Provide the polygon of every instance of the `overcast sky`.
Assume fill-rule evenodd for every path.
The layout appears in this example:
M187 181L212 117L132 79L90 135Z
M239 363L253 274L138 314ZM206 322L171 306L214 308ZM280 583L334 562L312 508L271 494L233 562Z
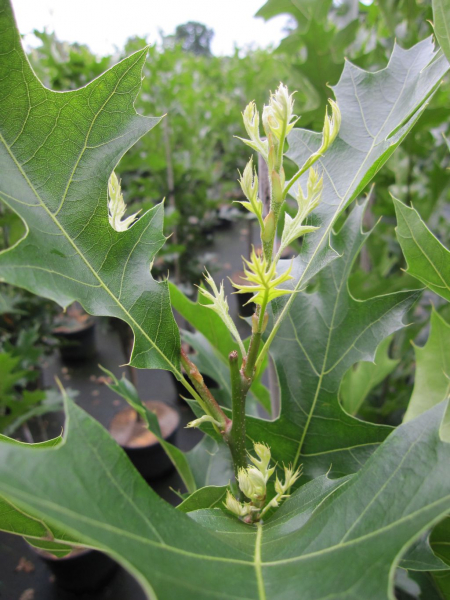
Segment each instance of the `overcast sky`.
M33 29L55 31L59 39L71 42L85 43L97 54L109 54L117 47L121 48L127 38L133 35L148 36L149 43L159 40L158 32L161 28L166 34L173 33L177 25L189 21L198 21L213 29L215 34L212 44L212 51L216 54L228 54L232 52L235 43L240 47L251 44L264 47L271 43L276 45L283 36L282 29L288 19L286 15L275 18L266 23L261 18L255 19L254 15L263 4L265 0L12 0L19 29L22 34L29 34ZM27 36L25 40L26 44L33 44L33 37Z

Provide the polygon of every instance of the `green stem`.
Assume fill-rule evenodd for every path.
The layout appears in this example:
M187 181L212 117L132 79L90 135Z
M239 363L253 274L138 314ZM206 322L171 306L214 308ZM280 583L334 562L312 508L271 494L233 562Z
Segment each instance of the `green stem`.
M220 430L222 434L227 431L231 425L230 419L226 416L204 382L203 378L197 367L187 356L183 349L181 349L181 362L188 376L201 399L200 404L207 414L211 416L220 423Z
M251 340L249 346L249 350L246 359L244 369L244 374L246 378L253 379L254 374L255 366L262 337L262 332L256 332L252 334Z
M232 351L229 356L229 360L232 391L232 424L227 441L232 455L235 474L237 479L239 470L247 467L246 436L245 409L246 396L251 383L241 372L239 368L239 357L237 351Z

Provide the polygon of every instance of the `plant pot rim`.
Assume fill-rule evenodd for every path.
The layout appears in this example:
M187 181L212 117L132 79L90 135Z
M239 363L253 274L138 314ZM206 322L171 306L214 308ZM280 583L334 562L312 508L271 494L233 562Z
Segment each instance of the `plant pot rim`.
M138 451L142 449L154 447L160 443L157 437L147 428L143 422L137 419L137 412L130 406L126 406L115 414L111 420L108 429L110 434L125 450ZM165 440L171 437L179 428L181 421L179 413L174 407L160 400L147 400L143 402L149 409L156 413L159 420L162 436ZM129 428L130 433L127 441L122 441L121 434L123 427ZM163 412L170 416L164 422ZM164 407L158 416L157 407ZM129 439L136 439L136 443L130 443ZM135 417L135 420L125 420ZM160 421L160 414L163 418Z
M94 327L96 323L95 319L93 319L88 321L76 328L70 328L66 326L62 325L53 328L53 335L67 335L79 333L85 331Z

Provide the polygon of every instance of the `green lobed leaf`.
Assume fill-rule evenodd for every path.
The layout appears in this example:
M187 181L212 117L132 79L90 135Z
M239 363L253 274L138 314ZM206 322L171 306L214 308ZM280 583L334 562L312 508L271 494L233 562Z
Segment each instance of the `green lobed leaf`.
M416 367L414 389L404 418L405 422L410 421L430 408L448 398L450 394L450 326L433 308L430 321L430 332L427 342L422 348L414 345L414 349L416 357ZM446 442L450 441L450 415L446 415L441 432L442 437Z
M41 520L31 517L0 497L0 530L10 533L23 536L26 541L36 548L45 550L58 557L63 557L70 553L72 546L61 542L54 541L55 534L62 539L65 537L63 533L53 531Z
M214 431L211 426L211 433L202 427L202 430L209 433L193 449L186 453L186 456L191 468L196 483L198 488L209 486L221 487L234 479L234 472L230 452L228 447L218 435L214 438Z
M313 20L320 22L327 20L326 19L333 0L268 0L258 11L255 16L260 17L267 21L275 16L283 14L291 14L297 21L299 30L303 32L307 30Z
M448 570L448 565L434 553L430 543L430 533L427 531L408 549L400 564L402 568L413 571L443 571Z
M32 517L0 496L0 530L22 536L32 545L37 548L45 549L55 555L61 557L67 555L72 548L63 543L58 543L54 542L55 533L44 521ZM33 445L33 449L37 451L44 448L51 448L57 446L63 439L59 437L42 443ZM1 443L13 443L20 446L26 446L26 444L13 440L2 435L0 438ZM62 540L66 536L61 532L57 532Z
M408 207L399 200L393 197L397 220L396 234L406 260L408 267L406 272L419 280L435 293L450 301L450 251L436 238L423 221L417 211L413 208Z
M331 597L382 600L393 596L393 572L405 550L450 509L450 480L448 473L450 446L440 440L438 432L446 405L440 405L394 431L358 473L347 480L331 481L323 477L301 488L263 526L250 527L217 509L192 512L196 521L165 503L149 488L131 465L125 454L98 423L68 400L65 440L55 448L36 450L31 445L0 443L0 493L10 502L84 544L108 552L134 575L150 598L197 600L224 597L266 600L324 600ZM90 469L78 467L88 464Z
M446 516L446 518L434 528L430 538L431 546L437 557L443 561L450 567L450 516ZM433 573L433 578L442 595L442 597L446 599L450 597L450 569L446 571L438 573Z
M134 102L141 85L141 73L147 52L146 48L127 58L83 88L68 92L54 92L44 87L33 72L23 51L9 0L0 0L0 75L2 82L0 93L0 199L20 216L27 228L26 235L19 243L0 254L0 280L22 287L66 306L76 300L91 314L114 316L128 323L134 332L135 342L130 363L137 367L171 369L179 378L179 333L171 312L167 282L157 283L150 275L150 264L165 241L162 230L163 208L162 203L148 211L127 231L118 233L108 224L107 183L112 171L124 153L143 135L157 125L160 119L139 116L134 109Z
M432 0L434 25L434 29L438 42L447 58L450 62L450 4L449 0Z
M281 415L275 422L265 422L249 418L247 432L251 440L267 443L271 447L274 461L304 465L305 481L331 470L333 478L356 472L388 434L391 428L360 421L347 414L340 405L338 397L341 379L351 366L359 361L373 361L378 345L395 331L403 327L402 318L417 297L417 292L398 292L361 301L353 298L348 289L348 278L353 264L369 234L361 231L364 206L357 204L338 233L332 234L332 245L340 256L319 273L313 291L296 294L288 317L283 323L271 347L281 392Z
M392 337L388 337L379 344L375 355L374 362L362 362L358 363L345 374L340 385L339 395L341 403L345 410L352 415L356 415L369 393L391 373L396 367L400 361L389 358L389 348L392 341Z
M27 515L8 502L4 499L0 497L0 530L19 535L26 535L38 538L42 538L48 535L49 530L43 522L38 519L33 518Z

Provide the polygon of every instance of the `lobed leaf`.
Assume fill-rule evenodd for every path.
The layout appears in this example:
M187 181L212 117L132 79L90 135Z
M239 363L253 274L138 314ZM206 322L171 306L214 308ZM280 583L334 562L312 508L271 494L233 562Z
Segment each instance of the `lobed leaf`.
M382 600L393 595L393 572L405 550L450 509L450 480L448 476L450 446L440 440L438 432L446 405L440 405L394 431L360 471L350 479L333 481L324 476L300 489L264 524L252 528L217 509L190 512L195 520L168 505L149 488L131 465L124 452L96 422L68 399L65 439L57 447L39 450L24 444L0 443L0 494L32 517L41 519L70 538L107 552L133 573L150 598L198 600L222 597L283 600L324 600L328 598L368 598Z
M450 251L446 248L442 244L427 227L416 210L405 205L399 200L393 198L397 219L397 226L396 231L397 237L408 265L407 273L418 279L435 293L450 301Z
M147 50L138 51L83 88L68 92L53 92L42 85L31 68L22 48L9 0L0 0L0 78L2 82L0 93L0 200L18 214L26 226L26 236L16 245L0 253L0 279L56 301L64 307L76 300L91 314L117 317L128 323L134 332L135 340L131 361L132 366L172 370L179 378L179 334L171 310L167 282L158 283L150 276L150 265L164 241L162 204L148 211L127 231L118 233L108 224L107 183L111 173L124 153L143 135L156 126L161 119L139 116L134 109L134 102L141 85L141 74Z
M450 394L450 326L433 308L430 323L430 333L426 344L421 348L414 345L416 360L416 372L413 392L404 418L405 422L410 421L430 408L449 398ZM441 433L442 437L446 442L450 441L450 415L446 415Z
M341 383L339 393L340 400L346 412L352 415L356 415L370 392L390 374L401 361L389 358L389 348L392 341L392 337L388 337L379 345L375 355L374 362L362 362L357 364L348 371L344 376Z

